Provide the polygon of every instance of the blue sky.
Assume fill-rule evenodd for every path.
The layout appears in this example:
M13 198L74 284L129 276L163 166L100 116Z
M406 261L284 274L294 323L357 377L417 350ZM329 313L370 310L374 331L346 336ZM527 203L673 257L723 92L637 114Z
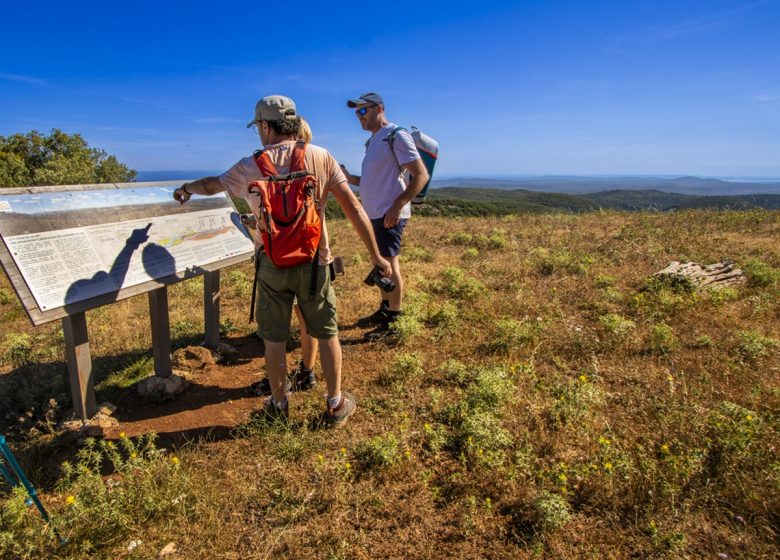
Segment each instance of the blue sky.
M314 129L315 139L349 167L358 169L366 136L344 101L365 91L379 91L386 99L388 115L399 125L416 125L440 141L439 177L556 174L665 174L780 178L780 0L734 1L548 1L412 2L401 1L330 6L323 2L65 2L5 3L1 12L4 47L0 56L0 135L55 128L81 133L92 146L103 148L137 170L222 170L258 147L258 138L246 127L258 97L277 93L291 96Z

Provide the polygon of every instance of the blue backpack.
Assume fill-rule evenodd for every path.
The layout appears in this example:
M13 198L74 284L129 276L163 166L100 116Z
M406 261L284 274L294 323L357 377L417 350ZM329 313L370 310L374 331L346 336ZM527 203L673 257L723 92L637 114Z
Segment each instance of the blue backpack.
M429 179L420 192L415 197L412 201L413 204L420 204L424 203L433 173L434 168L438 155L438 142L412 125L411 130L411 136L419 154L429 174ZM406 130L401 127L397 127L387 136L386 140L395 159L400 173L402 169L393 148L396 133L400 130Z

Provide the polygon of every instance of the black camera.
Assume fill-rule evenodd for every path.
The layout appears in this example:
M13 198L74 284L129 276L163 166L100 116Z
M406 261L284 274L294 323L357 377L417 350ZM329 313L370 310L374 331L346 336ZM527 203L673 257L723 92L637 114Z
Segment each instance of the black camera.
M395 283L389 278L382 276L382 269L376 265L365 279L364 283L369 286L377 286L382 290L386 292L392 292L396 287Z

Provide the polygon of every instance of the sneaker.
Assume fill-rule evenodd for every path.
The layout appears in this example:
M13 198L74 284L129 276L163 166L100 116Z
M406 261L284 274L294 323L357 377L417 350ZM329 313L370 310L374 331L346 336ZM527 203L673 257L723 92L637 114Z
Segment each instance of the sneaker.
M361 318L356 321L356 326L361 327L374 327L383 324L387 322L387 309L384 305L380 305L379 309L372 314Z
M269 377L265 376L260 380L251 384L249 388L251 393L256 396L268 396L272 394ZM287 379L286 382L285 392L289 392L291 389L291 384L289 379Z
M261 415L263 419L268 422L274 422L280 420L287 421L289 417L289 399L287 399L283 407L279 407L273 402L273 398L269 396L265 400Z
M326 406L327 408L324 417L325 423L331 427L341 427L356 410L356 403L354 398L349 392L342 392L341 400L338 406L334 408L328 407L326 402Z
M305 369L302 359L297 366L292 370L290 376L292 380L292 391L304 391L312 389L316 386L316 379L312 369Z

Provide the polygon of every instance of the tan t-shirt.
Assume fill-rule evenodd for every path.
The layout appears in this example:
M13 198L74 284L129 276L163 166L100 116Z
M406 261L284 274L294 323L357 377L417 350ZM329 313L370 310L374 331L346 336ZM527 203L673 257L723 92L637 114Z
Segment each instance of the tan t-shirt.
M326 149L310 144L306 146L305 161L306 169L317 178L319 191L318 195L320 203L320 218L322 222L322 234L319 246L319 256L320 264L328 264L333 260L330 251L325 220L325 206L330 189L347 180L333 156ZM253 157L244 157L219 177L221 183L231 196L245 199L259 223L259 196L247 192L250 184L261 179L262 175ZM288 172L291 153L296 142L291 140L271 145L265 147L265 151L280 174Z

